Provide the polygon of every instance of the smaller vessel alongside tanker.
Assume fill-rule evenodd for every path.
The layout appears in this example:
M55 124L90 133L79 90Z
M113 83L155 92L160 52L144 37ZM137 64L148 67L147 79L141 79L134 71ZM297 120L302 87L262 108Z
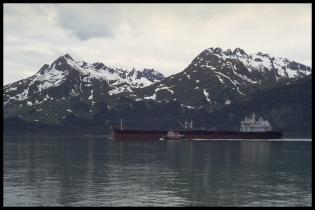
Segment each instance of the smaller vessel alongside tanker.
M181 134L177 132L172 131L168 131L166 135L161 137L160 140L182 140L186 139L185 135Z

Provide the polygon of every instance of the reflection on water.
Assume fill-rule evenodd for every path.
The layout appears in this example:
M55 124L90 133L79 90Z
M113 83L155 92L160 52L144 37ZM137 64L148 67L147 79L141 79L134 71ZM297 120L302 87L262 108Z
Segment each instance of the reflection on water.
M207 141L202 142L182 141L151 142L137 141L130 142L124 141L114 141L103 138L30 138L6 138L4 144L4 206L157 206L311 206L312 195L311 190L311 142L295 142Z

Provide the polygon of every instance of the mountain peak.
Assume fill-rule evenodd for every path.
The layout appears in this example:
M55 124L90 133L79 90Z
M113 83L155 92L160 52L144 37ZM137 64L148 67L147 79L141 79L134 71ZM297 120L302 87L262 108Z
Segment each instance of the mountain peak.
M238 47L234 49L236 50L233 51L233 54L241 56L246 55L247 55L245 51L242 49Z
M63 56L59 56L54 62L58 61L63 62L65 62L68 58L67 59L66 55L61 55Z
M106 66L102 63L98 62L97 62L92 64L93 66L94 67L98 70Z
M149 68L144 68L142 71L142 72L147 73L160 73L158 72L157 72L152 68L153 69Z
M68 59L73 60L73 59L68 53L63 56L64 57Z
M228 50L224 51L224 55L225 54L229 56L233 54L234 53L230 50L232 49L226 49Z
M213 51L218 54L221 54L222 53L222 49L218 47L213 50Z
M72 57L68 54L64 54L66 55L60 56L53 62L56 63L58 65L59 64L63 64L67 63L67 59L68 60L74 61Z
M38 74L39 73L40 74L44 74L47 69L49 69L49 65L48 64L44 64L37 73Z
M207 51L217 53L219 54L222 53L222 49L220 47L216 47L216 48L211 47L209 48L208 48L204 51Z
M258 52L257 55L259 55L263 57L270 57L270 55L266 53Z

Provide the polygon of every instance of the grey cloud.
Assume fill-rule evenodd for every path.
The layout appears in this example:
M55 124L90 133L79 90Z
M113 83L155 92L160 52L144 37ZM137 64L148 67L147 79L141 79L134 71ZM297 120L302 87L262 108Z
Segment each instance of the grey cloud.
M94 37L111 37L114 35L113 26L116 19L110 17L111 14L106 15L106 11L102 11L100 10L94 11L90 8L79 8L81 9L62 7L58 7L57 14L57 23L64 29L72 32L72 34L82 41L85 41Z
M50 63L59 56L68 53L75 58L84 60L88 62L101 62L113 67L135 68L152 67L167 75L182 71L203 49L210 47L220 47L225 49L239 47L252 54L259 51L301 62L307 65L311 65L311 5L271 4L256 5L251 4L114 4L4 4L4 25L3 30L4 42L4 84L33 75L45 63Z

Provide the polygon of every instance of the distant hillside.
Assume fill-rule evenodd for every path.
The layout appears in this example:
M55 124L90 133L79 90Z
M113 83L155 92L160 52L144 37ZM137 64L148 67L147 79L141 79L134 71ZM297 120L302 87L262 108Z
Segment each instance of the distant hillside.
M214 113L209 116L211 120L209 123L211 127L219 129L230 128L238 129L240 119L247 114L253 113L260 114L265 118L270 120L274 130L282 130L285 137L311 138L312 134L312 82L310 77L298 81L293 84L276 88L270 90L257 92L249 97L246 101L237 103L224 109Z
M140 101L132 103L130 99L121 100L118 108L114 110L100 109L92 120L88 120L79 118L74 115L67 115L64 125L60 126L45 125L35 122L29 123L21 121L19 118L11 118L6 121L5 126L5 130L9 135L21 132L21 134L33 133L42 134L52 133L67 134L100 134L109 133L109 127L112 125L119 125L121 116L123 119L123 126L136 129L161 129L180 128L178 121L193 120L195 129L228 130L239 130L240 122L245 115L249 115L254 112L258 115L262 115L266 119L270 121L274 130L282 130L284 133L284 137L310 138L312 134L311 125L312 107L311 109L312 101L311 96L312 92L311 85L311 77L297 81L292 84L258 92L249 96L246 101L238 102L226 107L219 111L210 113L204 108L196 110L184 108L177 102L170 102L166 104Z

